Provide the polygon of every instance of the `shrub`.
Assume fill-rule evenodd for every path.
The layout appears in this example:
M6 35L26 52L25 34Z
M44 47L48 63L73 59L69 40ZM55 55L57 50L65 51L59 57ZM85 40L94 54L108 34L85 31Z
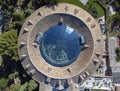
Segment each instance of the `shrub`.
M21 85L19 84L15 84L11 87L10 91L20 91Z
M28 86L28 91L32 91L37 88L38 84L33 80L30 80Z
M28 83L27 81L26 83L21 86L20 91L27 91Z
M10 30L10 31L3 33L0 37L0 53L2 56L6 56L10 58L10 59L14 61L18 61L18 49L17 42L18 36L17 35L17 31L13 30Z
M22 21L24 18L24 14L21 12L14 12L13 15L13 19L16 21Z
M9 74L8 78L11 80L12 80L16 77L15 76L12 72L12 74Z
M5 89L8 85L8 82L9 80L5 78L1 78L0 81L0 87L1 89Z
M8 78L11 80L12 80L20 74L17 72L16 72L14 73L9 74Z
M117 47L116 50L116 61L119 62L120 62L120 47Z
M13 28L19 30L21 29L23 23L21 21L17 21L12 23L13 24Z

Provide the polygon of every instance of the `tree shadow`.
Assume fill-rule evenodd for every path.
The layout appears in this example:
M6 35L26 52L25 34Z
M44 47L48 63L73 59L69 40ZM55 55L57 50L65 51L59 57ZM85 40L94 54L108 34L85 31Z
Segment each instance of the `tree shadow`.
M12 71L12 66L13 62L11 61L9 57L5 56L3 56L1 57L3 61L2 66L0 66L0 78L2 78L3 77L8 78L8 76Z

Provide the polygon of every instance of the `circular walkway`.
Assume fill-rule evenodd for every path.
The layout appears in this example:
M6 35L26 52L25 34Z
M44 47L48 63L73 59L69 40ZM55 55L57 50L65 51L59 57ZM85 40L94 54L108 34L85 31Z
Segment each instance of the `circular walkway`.
M102 51L103 43L100 28L99 26L93 17L88 13L84 10L76 6L69 4L64 3L60 3L60 4L53 6L50 7L46 6L40 8L30 15L25 22L20 32L19 38L19 42L18 42L20 47L19 50L19 56L22 64L25 69L33 78L39 82L42 81L44 81L48 78L46 77L57 79L68 79L73 78L76 76L81 76L81 74L86 73L91 75L95 72L99 65L100 60L101 62L102 57L103 49ZM57 67L50 64L45 61L41 54L39 50L39 46L35 44L34 40L36 35L40 33L44 33L48 28L56 24L60 21L60 17L62 17L64 21L64 24L66 24L74 29L75 29L79 32L77 33L84 34L86 37L86 48L85 50L81 52L76 61L71 64L67 66L61 67ZM83 23L80 22L82 21Z

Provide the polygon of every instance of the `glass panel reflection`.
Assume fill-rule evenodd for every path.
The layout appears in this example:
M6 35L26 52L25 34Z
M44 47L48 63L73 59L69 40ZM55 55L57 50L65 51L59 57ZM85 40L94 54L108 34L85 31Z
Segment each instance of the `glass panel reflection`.
M40 48L41 54L45 60L46 61L51 64L55 66L66 66L74 62L80 53L81 49L81 44L79 40L79 34L75 30L68 26L60 25L56 25L51 27L46 31L44 32L43 36L40 41Z

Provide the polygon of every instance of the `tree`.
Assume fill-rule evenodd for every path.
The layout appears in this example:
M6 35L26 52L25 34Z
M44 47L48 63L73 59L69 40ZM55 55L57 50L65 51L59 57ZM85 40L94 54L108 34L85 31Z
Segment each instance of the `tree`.
M60 1L58 0L43 0L44 4L49 5L56 4Z
M117 47L116 50L116 61L119 62L120 62L120 47Z
M1 78L0 81L0 90L3 89L4 89L8 86L8 82L9 80L5 78Z
M38 9L40 6L49 5L54 5L58 3L60 1L58 0L32 0L32 5L34 9Z
M30 80L28 86L28 91L32 91L37 88L38 84L33 80Z
M8 7L6 1L4 0L0 0L0 5L5 8L7 8Z
M19 73L18 72L14 72L14 73L9 74L8 78L11 80L12 80L18 76L19 76Z
M105 4L107 4L113 0L104 0ZM102 2L103 2L103 1L102 0Z
M6 56L10 58L11 60L18 61L18 47L17 42L18 38L17 31L13 30L6 32L1 35L0 38L0 53L2 56Z
M120 62L120 57L118 56L116 56L116 61L119 62Z
M20 91L27 91L28 83L29 82L26 82L21 86Z
M23 23L21 21L17 21L12 23L14 29L20 30L22 26Z
M120 48L118 46L116 49L116 54L120 55Z
M114 15L112 15L112 18L113 22L117 22L120 21L120 17L119 19L120 16L120 12L118 12Z
M94 7L90 7L88 10L88 11L94 18L98 18L99 16L99 14L96 8Z
M117 9L118 8L120 7L119 1L115 0L114 3Z
M25 16L26 17L27 17L34 11L31 9L26 9L24 10Z
M10 74L9 74L8 78L11 80L13 80L15 77L14 73Z
M21 85L19 84L16 84L12 85L12 86L10 90L11 91L20 91Z
M32 5L34 9L37 9L41 6L43 6L42 0L32 0Z
M17 11L13 13L13 17L14 21L22 21L24 18L24 13L22 12L17 12Z

